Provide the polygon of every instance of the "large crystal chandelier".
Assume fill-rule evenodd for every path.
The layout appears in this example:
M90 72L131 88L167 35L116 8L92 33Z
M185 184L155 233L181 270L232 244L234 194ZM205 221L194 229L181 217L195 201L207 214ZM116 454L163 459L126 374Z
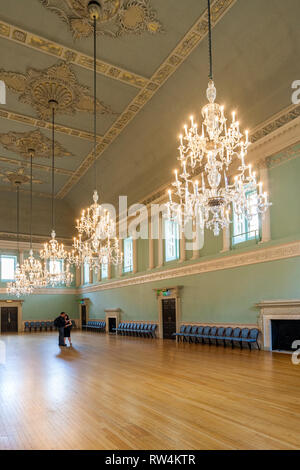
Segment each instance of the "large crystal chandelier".
M213 82L212 67L210 0L208 0L208 25L210 70L208 87L206 94L208 102L201 110L203 121L200 130L192 116L190 126L184 126L184 134L180 135L179 158L181 168L180 172L175 170L174 194L169 190L169 200L167 204L168 217L177 220L183 228L188 220L195 218L201 229L212 229L215 236L219 235L221 229L227 228L231 222L230 213L232 207L239 220L243 218L250 220L258 213L264 214L270 205L267 193L262 191L262 183L257 183L255 174L250 165L245 165L245 158L249 144L248 130L242 133L234 112L232 114L232 121L228 125L224 112L224 107L216 103L216 89ZM246 193L253 190L257 191L257 197L256 204L249 206ZM195 176L201 173L200 185ZM231 182L230 178L235 169L236 175Z
M102 264L111 263L116 265L122 263L122 254L119 245L119 240L115 238L116 230L116 226L115 222L108 211L103 208L98 202L99 198L97 189L96 144L97 122L96 81L96 32L97 21L100 17L101 7L97 1L90 1L88 5L89 16L93 23L94 35L94 167L95 189L93 195L93 202L91 206L82 212L80 219L77 220L76 227L78 233L78 237L74 238L73 249L68 258L69 263L79 266L84 263L89 264L90 268L97 272Z
M55 127L54 118L56 109L58 104L56 100L50 98L49 102L52 112L52 205L51 216L52 228L50 241L44 244L44 248L40 252L40 257L45 261L45 282L52 287L62 284L70 285L73 279L73 275L70 271L69 263L66 261L68 254L63 245L57 241L54 226L54 169L55 147L55 142L54 137Z

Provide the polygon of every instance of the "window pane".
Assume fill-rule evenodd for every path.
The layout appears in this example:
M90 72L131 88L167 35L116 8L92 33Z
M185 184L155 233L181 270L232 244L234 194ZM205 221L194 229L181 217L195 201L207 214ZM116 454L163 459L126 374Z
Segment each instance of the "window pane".
M126 272L131 272L133 269L133 242L131 237L127 237L129 238L124 239L124 264L123 271Z
M49 268L50 274L60 274L62 272L63 262L62 260L54 260L56 261L50 260L49 263Z
M254 238L258 235L259 225L259 217L257 211L257 193L256 191L252 191L247 194L247 200L249 211L252 216L250 220L249 222L248 220L248 230L249 234L248 239L250 238Z
M164 223L165 241L165 261L170 261L175 260L179 258L179 227L177 223L176 222L165 219Z
M107 263L103 263L101 266L101 279L106 279L108 276L108 265Z
M89 279L90 273L89 265L90 264L86 263L84 265L84 284L89 283Z
M1 279L4 280L14 280L14 276L16 261L16 257L12 256L2 256L1 259Z
M257 237L259 233L259 216L257 212L257 191L253 190L246 193L246 197L248 210L251 215L250 220L244 218L236 214L235 208L233 208L233 236L232 240L233 244L241 243L242 242L253 239Z

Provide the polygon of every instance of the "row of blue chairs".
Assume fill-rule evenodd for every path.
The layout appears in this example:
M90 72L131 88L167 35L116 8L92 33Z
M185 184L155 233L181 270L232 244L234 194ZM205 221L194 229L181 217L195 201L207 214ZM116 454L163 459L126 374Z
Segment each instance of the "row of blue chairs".
M53 321L33 321L29 322L27 321L25 322L24 323L24 331L49 331L56 330L56 328ZM76 327L75 321L73 319L72 321L73 327Z
M155 337L155 333L157 326L156 324L137 323L131 322L127 323L123 322L124 323L119 323L118 327L114 329L116 332L116 334L127 335L139 336L150 337L154 338Z
M87 324L83 325L82 326L83 330L85 328L87 332L88 330L92 331L94 330L103 332L104 331L106 330L106 322L104 321L88 321Z
M173 333L179 340L193 342L199 342L211 344L214 342L218 347L219 341L223 342L224 347L226 347L226 342L230 342L233 349L235 343L239 343L241 350L243 343L247 343L250 350L251 350L251 344L255 343L258 349L261 349L258 342L259 330L256 328L251 329L247 328L242 329L238 327L235 328L227 327L195 326L187 325L182 325L179 333Z

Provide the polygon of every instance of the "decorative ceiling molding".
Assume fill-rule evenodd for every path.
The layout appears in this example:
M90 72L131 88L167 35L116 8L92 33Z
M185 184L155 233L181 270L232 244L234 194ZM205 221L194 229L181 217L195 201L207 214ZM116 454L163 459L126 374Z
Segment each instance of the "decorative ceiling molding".
M41 192L33 191L33 193L32 194L37 197L48 198L46 199L51 199L52 196L51 193ZM8 185L4 186L0 186L0 193L1 191L10 192L15 192L15 187L12 185ZM30 194L30 190L29 189L25 189L21 187L20 186L19 192L22 193L26 194ZM54 197L57 198L57 196Z
M21 161L17 159L13 159L8 157L0 156L0 162L6 164L7 166L7 164L15 166L19 166L21 162ZM48 173L52 171L52 170L51 166L44 165L38 164L33 162L33 169L36 169ZM61 168L55 167L54 169L55 173L66 176L71 176L73 173L73 171ZM22 161L22 166L25 168L30 168L30 162L25 160Z
M278 154L271 156L267 157L266 162L268 168L273 168L282 164L286 163L287 161L294 160L294 159L299 157L300 155L300 145L298 144L297 146L293 145L289 147L283 151ZM299 139L300 141L300 137L299 135Z
M4 118L13 121L28 125L34 127L52 130L52 123L48 121L37 119L37 118L7 110L0 109L0 118ZM80 138L86 140L93 141L94 138L93 133L57 124L55 124L55 131L64 134ZM97 137L97 141L101 142L103 137L99 135Z
M51 158L52 152L52 140L47 137L37 129L33 131L16 133L16 132L0 133L0 142L6 150L8 150L18 154L23 158L29 158L29 150L33 149L35 152L33 156L35 158ZM67 151L59 142L55 141L54 150L55 158L70 157L74 156L71 152Z
M30 105L37 113L40 119L50 119L52 111L49 106L49 100L54 98L57 102L56 114L70 115L79 112L93 113L93 96L88 94L89 88L80 84L74 72L69 64L63 61L59 61L58 63L43 70L31 68L27 68L26 74L8 71L0 69L0 80L3 80L10 91L19 95L19 101ZM114 115L119 114L112 111L111 107L105 104L101 101L97 100L97 113Z
M92 71L93 69L93 57L86 55L57 43L31 33L31 32L24 30L11 24L0 21L0 36L6 39L46 54L66 60L68 62ZM140 75L131 72L127 70L103 61L97 59L97 73L118 81L122 82L137 88L143 88L148 84L148 79Z
M105 35L111 38L117 38L125 34L140 34L147 32L154 34L162 31L162 26L154 9L152 8L150 0L100 0L101 7L101 16L97 26L97 35ZM89 17L88 6L89 0L39 0L41 4L59 16L68 27L75 39L87 38L93 34L93 25Z
M97 158L99 158L102 154L130 122L154 95L158 90L188 57L192 52L207 35L208 30L207 9L205 11L156 71L154 73L148 82L122 113L111 127L105 134L102 141L97 147ZM86 172L93 163L93 155L91 151L77 169L74 174L66 183L57 195L60 198L64 198L72 188ZM211 8L212 24L216 25L235 3L238 0L215 0Z
M19 183L27 185L28 184L30 184L31 178L30 174L26 174L24 166L20 166L16 171L12 171L7 169L5 169L1 171L0 169L0 179L1 179L6 183L10 183L14 186L15 186ZM35 178L32 178L32 182L35 184L41 184L44 182L40 180Z
M236 268L256 264L291 258L300 256L300 241L273 246L263 248L262 244L256 248L243 253L235 254L231 253L211 260L205 261L189 262L182 266L174 268L169 268L145 274L135 275L121 279L117 279L109 280L97 285L89 286L79 289L79 293L83 294L110 289L139 285L151 282L156 282L164 280L170 280L176 278L185 276L196 275L222 270Z
M279 129L285 125L291 122L300 116L300 105L290 105L289 107L276 114L262 124L258 125L251 133L251 142L254 143L264 137Z

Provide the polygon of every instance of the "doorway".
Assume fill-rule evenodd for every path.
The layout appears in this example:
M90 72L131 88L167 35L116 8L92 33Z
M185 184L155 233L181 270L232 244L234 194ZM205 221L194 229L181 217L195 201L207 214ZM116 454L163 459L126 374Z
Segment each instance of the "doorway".
M109 333L116 333L116 317L109 317L108 320L108 329Z
M18 307L1 307L1 332L18 332Z
M81 307L81 327L87 324L87 316L86 305L82 304Z
M176 299L172 298L173 299L163 299L162 302L162 316L163 334L163 338L166 339L171 339L175 340L175 335L174 337L173 333L176 333Z

